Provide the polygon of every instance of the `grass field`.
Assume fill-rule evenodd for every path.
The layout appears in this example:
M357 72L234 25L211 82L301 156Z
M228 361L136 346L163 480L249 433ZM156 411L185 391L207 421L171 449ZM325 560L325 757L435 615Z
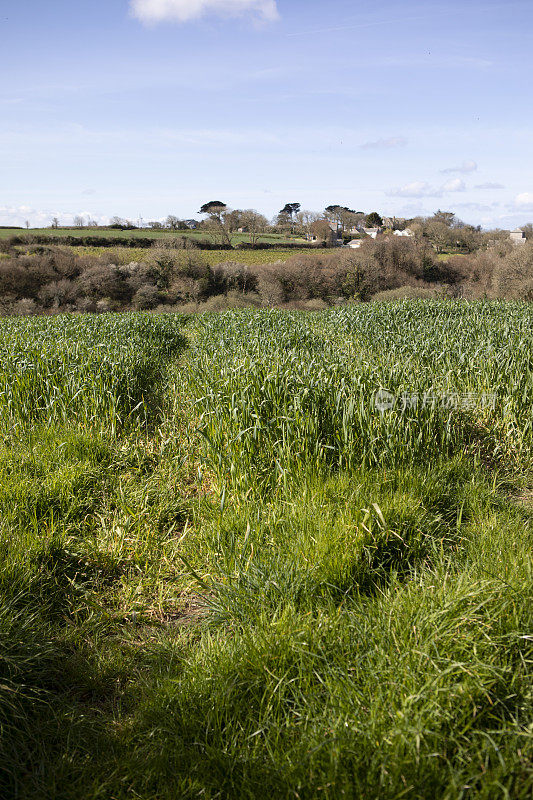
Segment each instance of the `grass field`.
M57 237L64 237L71 236L78 237L133 238L151 238L155 240L176 237L184 236L193 240L198 239L210 239L208 231L197 230L178 231L166 230L136 229L128 230L105 228L92 228L82 227L53 229L49 227L40 229L20 229L0 228L0 239L21 235L43 235ZM295 242L295 237L285 236L278 234L266 234L257 241L270 243L277 242L281 244ZM233 244L249 241L249 235L236 233L231 236Z
M136 314L0 320L0 550L0 797L34 799L312 798L526 800L533 791L532 571L533 515L533 308L525 303L412 302L367 304L317 313L246 311L196 317Z

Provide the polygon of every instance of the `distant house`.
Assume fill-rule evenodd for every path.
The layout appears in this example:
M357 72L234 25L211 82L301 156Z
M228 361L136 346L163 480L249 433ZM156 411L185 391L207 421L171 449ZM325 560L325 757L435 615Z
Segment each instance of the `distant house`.
M197 228L199 224L197 220L191 219L186 219L188 220L183 220L183 224L188 228L192 230Z
M524 232L521 228L517 228L510 232L510 238L514 245L524 245L526 242L526 236Z
M373 239L376 239L378 234L380 233L380 228L364 228L363 230L365 234Z
M357 249L361 247L362 245L362 240L360 239L354 239L349 242L346 246L352 249Z
M331 231L329 242L333 246L343 246L342 228L339 223L334 222L329 223L329 227Z

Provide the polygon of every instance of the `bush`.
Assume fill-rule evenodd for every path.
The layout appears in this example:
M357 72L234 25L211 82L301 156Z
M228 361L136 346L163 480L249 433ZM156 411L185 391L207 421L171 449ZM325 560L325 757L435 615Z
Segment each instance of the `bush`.
M155 308L158 304L160 300L160 294L157 287L148 284L140 287L135 294L132 301L133 306L138 310L149 310Z
M440 286L436 285L429 286L425 285L407 286L395 289L385 290L378 293L372 297L372 301L379 302L386 302L410 299L434 299L442 295L444 290Z

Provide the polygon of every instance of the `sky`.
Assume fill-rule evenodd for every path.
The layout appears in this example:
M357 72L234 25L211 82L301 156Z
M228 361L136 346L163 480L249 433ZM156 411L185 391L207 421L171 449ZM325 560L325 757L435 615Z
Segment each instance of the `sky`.
M0 0L0 225L48 225L56 215L65 225L78 213L106 223L111 215L155 221L171 213L186 218L197 216L200 205L215 198L234 208L255 208L270 217L288 202L300 202L303 208L318 211L331 204L407 217L450 209L466 221L486 227L514 228L533 219L533 0L452 0L448 2L384 0L374 4L364 0L149 0Z

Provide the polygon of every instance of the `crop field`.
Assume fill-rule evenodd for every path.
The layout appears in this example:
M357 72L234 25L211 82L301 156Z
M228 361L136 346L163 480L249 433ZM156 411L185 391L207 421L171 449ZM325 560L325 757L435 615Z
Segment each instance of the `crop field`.
M530 304L503 302L406 301L355 305L316 313L247 310L197 316L135 314L1 319L0 329L0 797L112 800L359 798L367 800L527 800L533 791L533 309Z

